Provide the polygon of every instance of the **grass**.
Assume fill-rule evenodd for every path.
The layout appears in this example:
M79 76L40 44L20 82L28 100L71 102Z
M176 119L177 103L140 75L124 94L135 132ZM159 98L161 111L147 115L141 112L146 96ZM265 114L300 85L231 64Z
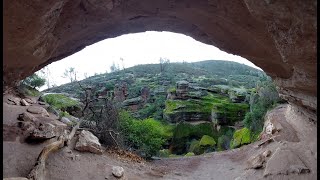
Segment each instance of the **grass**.
M61 110L63 110L69 107L78 106L79 108L80 104L79 102L68 97L64 95L60 94L49 94L43 97L43 98L45 102L46 102L55 108Z

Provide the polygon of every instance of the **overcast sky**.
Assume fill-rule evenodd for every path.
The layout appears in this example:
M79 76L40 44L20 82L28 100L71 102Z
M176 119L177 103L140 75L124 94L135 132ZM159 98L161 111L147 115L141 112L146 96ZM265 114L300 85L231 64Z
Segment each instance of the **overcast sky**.
M96 73L105 73L106 71L110 72L110 67L114 61L122 67L122 63L120 60L121 57L126 68L141 64L159 63L160 57L166 58L170 60L170 62L180 62L184 61L189 62L194 62L204 60L228 60L237 62L251 66L260 69L249 61L241 57L226 53L213 46L201 43L186 35L168 32L162 32L146 31L148 32L123 35L118 37L104 40L87 47L80 51L59 61L53 63L48 66L51 73L51 80L55 85L60 85L68 82L68 80L61 77L66 68L74 67L77 72L78 80L84 79L84 73L86 73L90 76ZM46 89L46 87L42 87L41 90Z

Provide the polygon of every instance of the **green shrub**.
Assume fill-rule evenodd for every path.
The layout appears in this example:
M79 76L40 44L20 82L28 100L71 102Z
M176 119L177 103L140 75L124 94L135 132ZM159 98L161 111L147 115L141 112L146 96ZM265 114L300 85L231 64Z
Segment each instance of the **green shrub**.
M161 149L163 150L159 150L159 155L157 156L162 157L168 158L170 155L171 154L169 149Z
M23 83L32 87L35 89L36 87L40 87L44 85L45 85L46 80L43 78L42 78L36 74L33 74L22 81Z
M188 152L188 153L184 155L187 157L193 156L196 155L192 152Z
M223 135L219 137L218 140L217 147L218 145L218 151L228 150L230 147L230 142L231 138L226 135Z
M60 111L59 115L60 119L62 117L70 117L70 114L68 112L64 111Z
M212 147L212 146L216 145L216 144L215 140L211 137L207 135L204 135L201 139L199 144L201 145L199 146L208 146Z
M248 144L251 142L251 131L247 128L241 128L243 129L236 130L233 136L233 138L231 142L230 146L233 150L233 148L237 148L243 145Z
M146 154L146 157L150 157L156 154L162 147L167 140L172 137L172 129L170 125L166 125L158 121L151 118L142 120L134 119L127 111L123 111L119 113L120 117L120 130L124 139L126 145L138 150Z

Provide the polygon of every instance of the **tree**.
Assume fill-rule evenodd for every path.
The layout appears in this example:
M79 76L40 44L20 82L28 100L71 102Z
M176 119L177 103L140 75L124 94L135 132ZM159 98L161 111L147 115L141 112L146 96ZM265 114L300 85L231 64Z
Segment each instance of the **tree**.
M159 63L160 61L160 71L161 73L164 72L164 71L166 67L170 62L170 60L165 58L160 58Z
M35 89L36 87L40 87L44 85L45 85L46 80L43 78L42 78L35 73L35 74L32 75L28 77L24 80L23 79L23 83L30 86Z
M48 66L45 67L40 70L40 72L42 76L42 79L43 77L46 81L46 83L48 90L51 86L51 73L48 67Z
M67 69L65 69L64 75L61 77L66 78L67 78L71 81L69 82L73 82L77 80L77 72L76 72L74 67L70 67Z
M113 72L119 71L120 70L119 65L120 64L115 64L115 62L113 62L113 63L110 67L111 74Z

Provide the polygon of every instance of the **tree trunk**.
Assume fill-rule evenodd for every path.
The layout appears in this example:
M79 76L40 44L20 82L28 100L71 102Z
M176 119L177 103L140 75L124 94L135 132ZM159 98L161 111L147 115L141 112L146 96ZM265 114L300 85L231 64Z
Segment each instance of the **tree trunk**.
M54 142L44 147L37 159L37 161L35 165L28 176L28 179L35 180L45 180L45 167L46 159L48 158L49 154L62 148L66 145L68 146L70 144L70 140L72 139L75 134L76 130L79 128L81 121L79 121L76 126L74 126L72 130L68 136L64 135L60 136L57 141Z

